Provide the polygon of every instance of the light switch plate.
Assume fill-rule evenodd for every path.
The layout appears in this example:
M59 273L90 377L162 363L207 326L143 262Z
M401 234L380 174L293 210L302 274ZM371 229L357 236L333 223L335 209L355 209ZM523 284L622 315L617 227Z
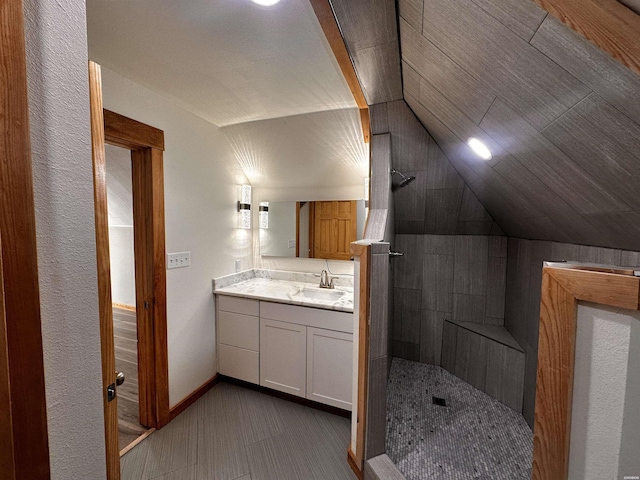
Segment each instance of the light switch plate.
M190 258L190 252L189 251L185 252L169 253L168 252L166 261L167 269L172 269L186 267L190 266L191 263Z
M295 248L296 245L295 240L296 239L290 239L292 240L288 240L288 248Z

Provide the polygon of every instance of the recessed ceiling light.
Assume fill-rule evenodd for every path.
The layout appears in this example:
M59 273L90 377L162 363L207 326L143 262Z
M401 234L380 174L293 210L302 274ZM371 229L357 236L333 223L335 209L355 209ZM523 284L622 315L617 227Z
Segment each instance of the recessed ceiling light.
M470 137L467 141L468 146L481 158L484 160L491 160L492 156L491 152L487 146L481 141L474 137Z
M263 6L272 6L278 3L279 3L280 0L250 0L254 3Z

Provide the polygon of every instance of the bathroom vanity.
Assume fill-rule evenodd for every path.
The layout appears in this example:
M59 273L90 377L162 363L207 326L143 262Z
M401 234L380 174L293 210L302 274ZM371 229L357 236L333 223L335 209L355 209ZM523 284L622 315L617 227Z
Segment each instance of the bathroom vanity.
M221 374L314 401L351 411L352 400L353 328L353 289L351 279L338 279L335 289L320 289L314 275L308 274L262 270L250 270L214 280L214 293L216 298L218 370Z

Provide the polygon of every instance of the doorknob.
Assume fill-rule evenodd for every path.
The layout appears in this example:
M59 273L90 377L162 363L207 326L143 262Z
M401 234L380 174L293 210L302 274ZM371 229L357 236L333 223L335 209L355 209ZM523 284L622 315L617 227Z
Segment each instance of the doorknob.
M123 372L117 372L116 377L116 385L119 386L123 384L125 380L125 376Z

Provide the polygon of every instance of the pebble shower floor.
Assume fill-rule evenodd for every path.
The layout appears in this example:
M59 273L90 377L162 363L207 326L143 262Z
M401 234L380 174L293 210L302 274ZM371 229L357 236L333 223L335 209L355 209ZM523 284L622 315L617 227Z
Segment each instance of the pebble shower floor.
M522 415L439 367L401 359L393 358L387 393L387 454L408 480L465 480L470 479L495 480L530 479L531 470L533 434ZM438 405L440 399L445 399L446 406Z

